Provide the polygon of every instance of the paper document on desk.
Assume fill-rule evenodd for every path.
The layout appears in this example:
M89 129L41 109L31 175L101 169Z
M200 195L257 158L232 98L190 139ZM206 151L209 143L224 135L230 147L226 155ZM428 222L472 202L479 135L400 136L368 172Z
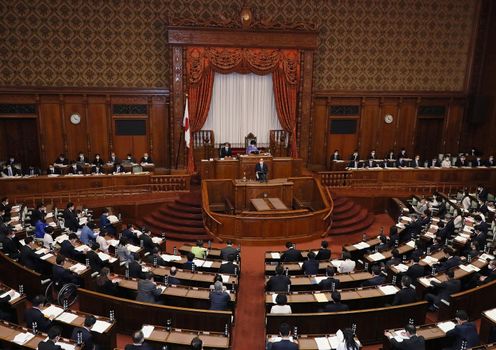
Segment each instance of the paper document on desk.
M213 261L204 261L203 266L205 268L209 268L213 265Z
M368 256L369 259L373 261L377 261L385 259L385 256L382 254L378 252L377 253L371 254Z
M365 249L370 247L371 246L367 243L365 242L362 242L355 244L352 246L359 250Z
M94 331L98 333L104 333L111 325L111 323L105 321L97 320L96 322L91 329L93 331Z
M402 272L406 272L408 270L408 266L404 264L400 263L400 264L394 266L398 271Z
M398 292L398 288L392 285L387 285L383 286L380 286L378 287L381 292L385 295L392 295L397 293Z
M439 261L437 260L439 259L430 256L426 256L422 261L430 266L431 266Z
M39 255L43 255L49 252L49 250L45 248L42 248L37 250L36 249L35 254Z
M279 259L281 258L281 254L277 252L272 252L271 254L271 258L274 259Z
M160 256L164 261L168 262L175 261L181 261L182 259L182 257L181 256L166 254L164 254Z
M86 245L83 244L75 248L76 251L82 252L89 251L90 249L90 247Z
M437 324L438 328L439 328L445 333L446 333L451 330L455 328L455 323L451 321L447 321L445 322L441 322Z
M10 302L11 302L20 297L22 295L16 291L12 289L13 290L8 291L1 295L0 294L0 298L4 298L8 295L10 294L8 293L14 292L14 294L9 301Z
M64 311L63 309L54 305L51 305L48 307L41 311L46 316L44 317L50 318L52 319L57 317L63 313Z
M489 258L489 260L493 260L495 256L485 253L483 254L479 257L479 260L486 262Z
M116 247L119 243L119 241L115 239L112 239L107 241L109 245L110 245L114 247Z
M111 263L115 262L117 259L105 253L101 252L98 253L99 258L103 261L109 261Z
M152 242L155 244L161 244L163 240L161 239L163 238L157 237L152 237Z
M327 278L326 276L317 276L313 277L313 283L315 284L319 284L319 283Z
M223 283L227 283L229 282L230 276L225 274L221 274Z
M65 323L70 324L76 319L79 317L77 316L79 315L68 312L63 312L63 313L59 315L56 319L57 320Z
M111 224L115 224L115 223L119 222L119 218L118 220L117 216L114 215L110 215L107 217Z
M412 240L408 242L407 241L406 245L411 247L414 248L415 248L415 242L416 241Z
M483 313L489 318L493 321L496 322L496 308L494 309L488 310L484 312Z
M54 256L54 255L50 253L48 254L47 254L41 257L40 259L45 260L47 260L49 258Z
M135 253L136 253L141 249L140 247L129 244L126 246L129 251Z
M78 263L75 264L69 268L72 271L79 274L80 273L86 269L86 266L82 264Z
M401 216L401 220L404 221L411 222L412 220L413 219L407 216Z
M64 350L75 350L76 348L76 346L75 345L62 342L58 342L54 344L61 346L60 347Z
M143 325L141 332L142 330L144 337L145 338L149 338L152 333L154 329L154 326L148 325Z
M22 345L34 338L35 336L34 334L27 332L23 333L20 333L16 335L12 341L17 344Z
M321 293L315 293L314 296L317 302L321 303L323 302L327 302L329 301L326 295L327 294Z
M202 267L204 263L204 260L196 259L194 259L193 262L194 263L196 267Z
M467 240L468 239L461 236L457 236L453 239L456 241L462 243L466 243Z
M61 243L64 241L69 239L68 235L66 234L62 234L55 238L55 241L60 244Z
M316 337L314 339L317 345L318 350L328 350L332 349L331 345L329 342L328 338L324 337Z
M440 283L440 281L438 279L434 278L421 277L420 279L419 277L419 282L426 286L426 287L431 286L431 282L435 282Z

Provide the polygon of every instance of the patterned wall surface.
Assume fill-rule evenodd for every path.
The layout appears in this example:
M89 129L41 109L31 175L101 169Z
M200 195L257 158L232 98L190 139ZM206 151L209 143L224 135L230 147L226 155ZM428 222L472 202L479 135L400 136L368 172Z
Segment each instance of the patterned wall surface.
M166 41L166 24L174 18L193 18L205 21L216 21L220 18L232 18L238 14L244 0L0 0L0 85L100 87L169 87L169 51ZM305 22L315 24L319 30L321 42L316 57L315 88L321 90L412 90L461 91L463 87L477 0L247 0L246 4L253 9L254 16L277 23Z

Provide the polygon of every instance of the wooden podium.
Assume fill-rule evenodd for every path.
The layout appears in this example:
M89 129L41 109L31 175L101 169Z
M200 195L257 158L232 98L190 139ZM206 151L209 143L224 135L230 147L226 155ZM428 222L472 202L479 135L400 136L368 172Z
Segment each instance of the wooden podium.
M209 233L220 240L232 239L246 243L280 243L289 240L297 241L325 236L331 223L330 216L332 212L332 201L323 187L317 180L311 177L296 177L269 180L266 184L248 180L202 180L202 201L204 225Z

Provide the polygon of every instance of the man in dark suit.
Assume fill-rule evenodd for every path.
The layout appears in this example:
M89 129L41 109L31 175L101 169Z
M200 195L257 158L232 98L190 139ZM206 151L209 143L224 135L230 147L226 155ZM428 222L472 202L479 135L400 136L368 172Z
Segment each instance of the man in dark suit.
M279 328L279 335L282 339L280 341L274 342L271 345L271 350L298 350L298 344L290 340L290 336L291 330L289 325L285 323L282 323Z
M367 280L362 283L362 286L375 286L380 285L385 283L386 279L386 277L382 274L381 269L379 265L374 265L372 268L372 272L373 276L371 279Z
M116 156L115 152L112 152L109 158L109 163L111 163L115 165L115 164L120 163L120 159Z
M282 266L283 265L277 265L275 271L275 275L271 277L270 278L267 283L266 288L267 291L278 292L288 292L289 288L290 288L291 282L290 278L288 276L284 275L284 270Z
M29 166L29 167L25 169L24 175L31 176L37 176L41 175L41 173L40 169L33 166Z
M53 327L48 330L48 339L39 343L37 349L40 350L60 350L64 349L59 345L55 345L60 339L62 330L57 326Z
M50 164L47 169L47 175L60 175L61 173L60 169L52 164Z
M331 157L331 161L334 161L341 160L341 157L339 153L339 150L336 149L332 155Z
M416 279L425 275L425 267L419 264L420 260L420 256L416 256L414 257L413 258L413 263L407 270L405 274L409 277L411 278L411 280L415 281L418 280Z
M152 303L154 304L157 303L157 298L162 294L162 289L157 287L156 283L153 280L153 274L150 272L146 272L143 279L138 280L138 290L136 300L141 302Z
M150 233L151 233L148 229L144 229L143 232L139 238L142 242L142 246L145 252L147 252L152 253L155 247L156 249L157 245L158 244L153 243L153 241L151 237L150 238Z
M89 163L89 159L85 156L83 152L79 152L77 159L75 161L76 163L81 164Z
M121 237L126 239L129 243L138 246L140 243L140 241L137 235L134 231L134 225L132 224L127 224L127 225L126 229L122 231L122 233Z
M3 212L2 218L4 222L10 221L11 217L11 207L9 204L9 202L8 197L3 197L0 203L0 212Z
M331 293L332 302L328 303L324 308L323 312L334 312L347 311L349 310L349 306L345 304L341 303L341 296L340 292L336 290Z
M401 285L402 287L400 291L397 292L395 296L392 305L400 305L412 303L416 301L417 300L416 291L411 286L412 280L406 275L402 277L401 281Z
M56 258L56 264L52 268L52 279L60 289L64 284L71 283L78 284L78 279L76 275L69 270L67 270L64 266L66 260L64 256L58 255Z
M487 201L488 197L488 190L481 185L480 184L477 188L477 198L482 201Z
M445 247L443 250L445 256L440 263L439 263L434 267L437 267L438 271L443 272L451 269L461 264L461 258L455 254L454 250L450 247Z
M313 275L317 275L319 270L319 261L316 260L315 257L316 256L314 252L310 251L307 255L308 260L303 262L302 269L305 275L309 276Z
M412 167L414 168L418 168L423 167L423 165L420 159L420 156L418 155L416 155L412 163Z
M230 240L229 239L226 243L226 247L222 248L221 251L221 259L224 260L228 260L229 255L234 254L235 258L239 253L237 249L233 247L233 242Z
M65 156L64 154L60 154L56 160L54 161L54 165L68 165L68 160Z
M19 248L20 245L17 238L15 234L11 229L7 229L8 231L6 236L3 240L3 249L4 253L8 255L10 258L15 260L19 259L20 255Z
M183 264L182 268L186 270L192 270L193 268L193 261L195 257L194 254L191 253L191 252L186 255L187 261Z
M101 158L100 154L97 153L95 156L95 158L92 163L92 164L101 166L102 168L105 163L103 159Z
M473 322L468 322L468 317L467 313L463 310L458 310L455 315L455 319L457 324L454 328L446 333L446 336L452 340L452 346L444 349L445 350L457 350L462 348L462 342L465 341L467 342L466 347L467 349L479 345L480 341L476 326Z
M239 268L234 262L235 256L236 255L232 254L228 256L227 263L222 263L219 269L219 273L232 274L236 274L239 272Z
M78 343L78 337L84 346L84 349L93 350L95 349L95 345L92 333L91 334L91 329L96 322L96 318L92 315L87 315L84 322L83 327L75 327L72 332L71 339L77 343Z
M109 210L106 208L104 208L101 215L99 219L99 227L101 231L105 230L115 237L116 234L116 230L108 218L109 214Z
M454 279L454 274L453 270L449 270L446 274L448 278L448 280L444 282L440 283L432 280L431 285L437 290L437 294L428 293L425 298L431 304L429 308L432 311L439 307L441 300L449 301L451 295L460 291L461 289L461 281Z
M65 227L70 229L73 232L77 232L79 225L79 221L75 212L75 210L74 203L70 202L68 202L66 206L66 208L63 213L64 223Z
M81 174L83 173L83 169L81 165L74 161L68 169L68 173L71 174Z
M433 158L428 164L430 168L436 167L440 167L441 166L441 162L437 158Z
M467 167L469 165L467 159L466 161L466 157L463 155L462 155L456 160L455 165L457 167Z
M394 266L399 264L402 262L402 258L400 253L398 249L396 248L394 248L391 253L392 253L392 258L391 258L386 262L386 266L391 267L389 266Z
M302 261L303 257L300 251L296 249L294 244L291 242L287 242L286 245L287 251L282 254L281 259L282 262L293 262Z
M358 168L359 166L360 157L359 156L358 150L355 150L350 157L348 167L353 168Z
M319 282L318 287L321 290L334 290L338 288L340 283L339 279L334 278L335 270L333 266L328 266L326 269L326 274L327 278Z
M179 285L181 284L180 280L176 277L177 269L175 266L172 266L169 271L168 280L168 284L171 285Z
M25 319L27 327L32 331L33 326L33 322L36 322L37 326L37 330L43 332L47 332L51 325L51 321L44 316L41 310L44 306L46 301L44 296L40 295L35 296L32 302L32 308L26 309L25 314Z
M60 250L60 254L68 258L79 261L83 261L85 257L84 253L76 250L75 247L75 243L76 243L78 239L76 234L75 233L71 233L69 234L69 238L68 240L64 240L60 245L61 246Z
M95 165L93 165L91 169L91 174L104 174L104 172L103 167L97 164Z
M328 241L325 241L325 240L321 242L321 247L318 252L315 258L317 260L329 260L331 257L331 252L328 248Z
M101 246L97 243L92 243L91 246L91 250L86 253L86 256L89 261L90 268L91 268L93 272L100 272L101 270L105 265L105 264L99 256L97 251L100 247Z
M130 278L137 278L141 279L145 278L145 274L142 269L142 267L139 260L138 262L135 257L135 260L129 261L128 264L129 274Z
M152 159L149 155L148 153L144 153L144 154L140 161L140 164L152 164L154 163Z
M487 234L489 229L489 225L484 221L480 215L477 215L475 218L475 222L474 229L478 231L482 232L485 234Z
M156 266L166 266L167 264L167 262L160 256L160 252L158 247L154 247L152 253L147 255L144 260L148 263L153 265Z
M425 350L425 339L421 336L416 336L416 329L414 325L409 324L405 328L404 335L407 337L400 342L398 342L390 332L385 332L385 336L389 338L392 348L398 350Z
M125 171L123 167L122 167L120 163L116 163L114 166L113 171L114 174L118 174L126 172Z
M488 167L492 167L496 166L496 161L494 160L494 156L491 155L485 163L486 166Z
M232 155L232 150L229 143L227 141L220 149L220 153L219 151L220 158L231 157Z
M485 284L493 281L496 280L496 260L492 260L489 264L488 267L488 271L487 271L485 276L480 276L479 279L479 284Z
M38 268L39 258L37 254L35 254L34 250L36 246L35 245L33 237L29 236L24 239L25 245L21 246L20 253L20 262L25 266L30 269L35 270Z
M20 170L14 166L10 165L7 165L2 171L2 176L8 177L21 176L22 174Z
M137 331L132 335L133 344L130 344L126 345L124 350L152 350L152 347L150 346L146 343L143 341L145 340L144 335L142 331Z
M263 158L260 158L259 162L256 165L255 172L256 170L256 179L261 182L266 182L268 179L268 168L266 164L264 162Z
M46 213L46 208L43 203L39 203L35 206L37 207L32 211L30 219L30 222L31 226L35 226L37 221L40 220L44 220Z

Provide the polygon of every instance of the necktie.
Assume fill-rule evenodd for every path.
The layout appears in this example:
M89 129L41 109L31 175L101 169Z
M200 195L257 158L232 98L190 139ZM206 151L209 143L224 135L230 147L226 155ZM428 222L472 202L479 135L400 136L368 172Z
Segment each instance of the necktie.
M9 176L13 176L12 168L7 169L9 170L8 173Z

